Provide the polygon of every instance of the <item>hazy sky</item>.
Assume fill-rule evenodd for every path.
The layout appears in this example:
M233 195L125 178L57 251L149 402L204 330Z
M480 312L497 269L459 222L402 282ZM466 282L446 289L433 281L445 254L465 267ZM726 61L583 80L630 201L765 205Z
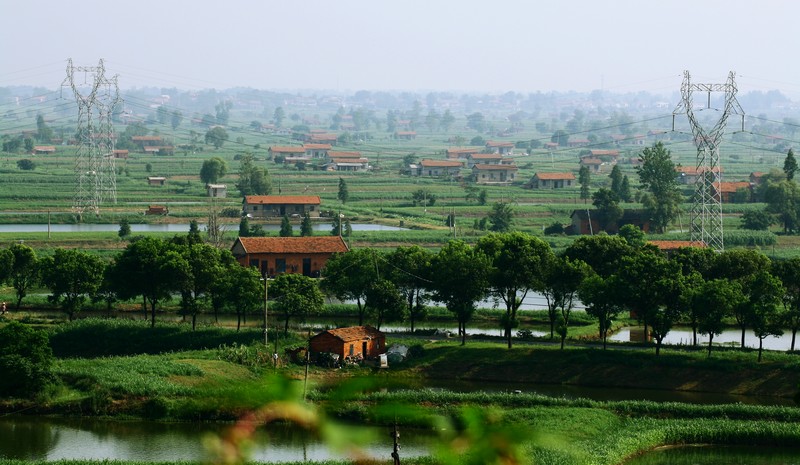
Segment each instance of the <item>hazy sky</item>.
M28 84L57 88L64 79L67 57L77 65L93 66L104 57L108 75L118 74L120 87L228 88L238 86L282 90L294 89L529 92L540 91L594 90L666 92L679 90L684 68L690 71L695 82L724 82L730 70L736 71L740 92L777 89L800 99L800 60L796 59L800 36L800 2L785 0L517 0L284 0L141 0L133 2L86 0L71 3L60 0L0 0L3 24L0 28L0 86Z

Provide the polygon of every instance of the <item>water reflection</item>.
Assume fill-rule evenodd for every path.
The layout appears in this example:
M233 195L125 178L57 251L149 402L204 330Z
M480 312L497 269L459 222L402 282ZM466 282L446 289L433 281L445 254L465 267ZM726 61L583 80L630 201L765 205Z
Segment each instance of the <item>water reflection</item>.
M662 343L672 345L692 345L692 329L687 327L676 327L671 330ZM643 327L630 327L622 329L609 337L609 341L626 342L642 342L644 338ZM791 346L791 332L787 330L783 335L778 337L770 336L764 339L763 344L764 349L783 351L788 351ZM739 348L741 341L741 330L731 328L723 331L721 335L716 335L713 341L715 345L727 345ZM746 331L745 346L751 348L757 349L759 345L759 340L752 331ZM708 337L698 333L697 338L699 346L708 346Z
M204 462L209 458L203 445L204 438L221 435L231 425L219 423L162 423L152 422L16 416L0 418L0 458L51 461L72 459L77 460L123 460L157 462L166 461ZM288 425L272 425L259 428L253 439L250 457L259 462L279 462L342 459L347 457L303 431ZM388 428L353 428L348 437L366 438L366 442L360 444L362 452L370 456L388 459L391 452L391 442L388 438ZM414 457L428 454L429 436L424 432L406 429L402 433L403 457Z
M119 224L82 224L50 224L49 231L56 233L67 232L71 233L82 232L106 232L119 230ZM130 224L132 232L155 232L188 233L190 224L179 224ZM48 224L0 224L0 233L48 232ZM394 231L407 230L405 228L376 224L368 224L356 223L351 225L353 231ZM312 226L315 231L321 231L330 232L332 226L328 223L319 223ZM276 231L280 229L280 225L272 224L266 224L261 227L268 231ZM205 231L206 224L199 224L200 231Z

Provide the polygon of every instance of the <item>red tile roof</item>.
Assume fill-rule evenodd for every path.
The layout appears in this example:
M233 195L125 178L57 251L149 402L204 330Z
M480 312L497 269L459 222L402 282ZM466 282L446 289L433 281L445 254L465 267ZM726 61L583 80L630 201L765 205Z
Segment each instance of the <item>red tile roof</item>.
M749 189L752 185L748 182L719 182L719 192L724 193L734 193L740 189Z
M307 149L318 150L328 150L332 148L333 147L329 144L315 144L311 143L313 144L304 144L303 148Z
M320 197L312 195L303 196L299 195L298 196L286 195L251 195L249 196L245 196L245 203L248 204L270 205L279 204L309 204L320 205Z
M574 180L576 179L573 173L568 172L566 173L536 173L535 175L538 179L543 180Z
M289 153L305 153L305 148L300 146L273 146L268 149L272 152Z
M610 150L592 149L594 150L590 150L591 155L594 156L616 156L620 155L618 150Z
M446 160L438 160L424 159L419 163L424 167L461 167L463 166L462 162L458 161Z
M328 156L332 158L361 158L361 152L355 151L329 151Z
M603 161L597 158L585 157L580 159L580 164L587 165L602 165Z
M484 170L507 171L517 171L518 169L517 165L499 164L475 164L472 169Z
M383 336L381 332L370 326L357 326L353 327L339 328L326 331L322 333L327 333L345 342L368 339L378 338Z
M163 137L157 136L132 136L131 140L136 142L143 141L161 141Z
M278 254L290 254L295 253L299 254L348 252L348 248L343 239L339 236L307 236L305 237L239 237L237 240L247 254L269 253Z
M676 167L676 172L689 175L696 175L707 171L703 168L698 169L697 167L682 166L677 168ZM717 166L710 170L715 173L718 173L723 171L721 167Z
M486 147L514 147L514 143L512 142L496 141L491 141L491 140L486 142Z

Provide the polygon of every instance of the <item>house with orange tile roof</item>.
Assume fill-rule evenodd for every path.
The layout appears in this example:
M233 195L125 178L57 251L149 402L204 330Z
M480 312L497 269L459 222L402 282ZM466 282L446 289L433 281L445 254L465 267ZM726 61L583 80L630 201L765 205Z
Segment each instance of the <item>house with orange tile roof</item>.
M563 173L535 173L529 183L529 187L536 189L553 189L571 187L576 180L574 174L570 172Z
M324 133L311 133L306 137L306 142L311 143L320 143L335 144L339 138L336 134Z
M55 146L34 146L34 151L33 149L34 154L51 154L56 152L56 150Z
M516 165L498 164L485 164L477 163L472 166L472 179L479 184L507 184L514 181L518 169Z
M322 159L327 157L329 152L332 148L331 144L323 144L307 143L302 146L304 147L306 156L314 158L318 158Z
M433 177L450 176L458 176L463 166L463 162L456 160L442 160L424 159L418 164L409 165L409 173L413 176Z
M358 326L326 330L312 337L309 341L309 349L312 356L322 353L330 353L337 354L342 362L347 356L356 359L374 359L386 351L385 335L380 331L370 326Z
M579 163L581 167L586 166L592 173L596 173L600 172L604 163L601 159L589 156L585 157L582 157Z
M272 146L268 148L269 158L273 160L277 157L297 157L306 155L306 149L301 146Z
M471 155L479 153L484 149L479 147L475 147L473 148L450 148L446 150L446 157L449 159L468 159Z
M708 246L702 241L694 241L672 240L649 240L648 243L656 246L659 250L667 252L687 247L704 248Z
M397 131L393 134L395 139L406 140L411 140L415 139L417 135L416 131Z
M476 164L500 164L504 158L502 154L496 153L478 153L472 154L467 158L467 167L472 168Z
M280 217L285 215L294 216L304 216L307 212L310 217L320 217L320 197L315 195L250 195L244 197L243 206L243 214L255 218Z
M346 253L349 249L341 236L302 236L298 237L238 237L231 248L231 252L241 266L255 267L264 275L272 277L285 273L294 273L312 277L319 277L322 270L330 257L335 253Z
M694 184L706 170L705 168L700 168L688 166L675 167L679 183L687 185ZM711 171L714 175L714 181L718 180L722 171L722 167L716 166Z
M745 191L746 195L743 197L749 201L752 197L753 189L751 183L746 181L739 181L735 182L721 182L717 184L712 184L712 196L714 196L718 193L720 197L720 201L723 203L734 203L737 199L736 195L740 190Z
M513 153L514 146L514 142L496 141L491 140L486 142L485 148L492 153L497 153L503 155L509 155Z

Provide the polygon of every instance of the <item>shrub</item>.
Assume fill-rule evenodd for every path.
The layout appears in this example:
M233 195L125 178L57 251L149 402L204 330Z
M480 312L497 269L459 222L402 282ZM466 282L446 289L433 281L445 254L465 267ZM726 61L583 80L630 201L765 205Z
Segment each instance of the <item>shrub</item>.
M17 165L18 169L23 170L34 170L36 166L36 165L32 160L28 159L22 159L17 161Z
M0 395L9 396L26 396L39 393L52 382L53 377L51 371L53 357L48 338L46 333L32 328L15 321L13 321L0 330L0 375Z

